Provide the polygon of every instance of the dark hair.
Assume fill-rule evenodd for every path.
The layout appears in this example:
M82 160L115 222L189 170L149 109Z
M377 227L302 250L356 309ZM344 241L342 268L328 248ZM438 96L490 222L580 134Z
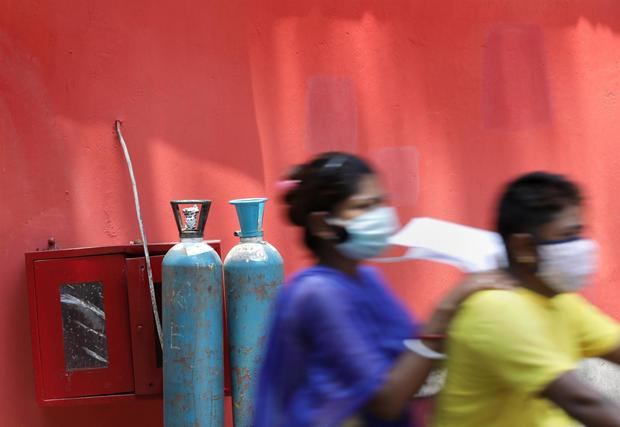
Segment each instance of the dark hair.
M540 227L550 222L566 207L581 204L582 198L581 192L577 185L561 175L544 172L533 172L521 176L507 185L499 201L497 224L497 231L502 237L506 246L508 237L513 234L520 233L529 233L536 236Z
M314 212L332 212L341 203L353 195L357 193L360 179L365 175L374 174L373 168L364 160L352 154L337 152L330 152L321 154L304 164L296 166L289 175L287 179L296 182L284 196L284 200L288 208L288 219L295 225L304 228L304 243L314 254L319 255L320 245L318 239L310 232L308 218Z

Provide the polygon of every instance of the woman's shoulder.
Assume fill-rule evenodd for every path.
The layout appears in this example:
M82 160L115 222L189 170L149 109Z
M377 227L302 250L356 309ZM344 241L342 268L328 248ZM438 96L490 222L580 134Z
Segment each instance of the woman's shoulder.
M358 280L349 277L344 273L329 267L319 266L308 267L294 274L287 282L289 286L294 287L300 290L312 290L329 292L334 290L345 289L361 281L366 282L370 282L383 285L384 281L376 267L365 265L358 268Z
M361 295L373 296L377 298L383 298L387 295L391 295L377 269L371 266L363 266L359 268L357 280L342 272L328 267L315 266L304 269L290 278L287 285L288 299L290 303L311 301L319 304L326 303L333 305L335 300L339 300L341 305L352 304L359 300Z
M352 303L359 297L360 293L367 294L375 294L380 287L383 291L383 282L375 268L370 266L359 267L357 280L340 271L329 267L319 266L313 266L299 271L288 280L286 285L289 303L312 301L319 304L323 302L333 305L333 300L339 300L341 305Z
M318 266L314 266L303 269L292 276L287 282L287 286L289 293L299 296L312 296L331 295L340 292L347 279L343 274L335 270L329 268Z
M370 265L364 265L359 268L359 275L367 280L370 280L378 284L383 285L386 283L380 271L377 267Z

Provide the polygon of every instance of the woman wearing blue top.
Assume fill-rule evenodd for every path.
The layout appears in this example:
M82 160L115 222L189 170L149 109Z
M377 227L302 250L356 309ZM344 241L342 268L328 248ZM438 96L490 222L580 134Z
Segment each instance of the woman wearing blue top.
M379 255L388 245L388 237L398 229L396 212L385 204L385 197L377 176L368 163L358 157L343 153L326 153L295 169L290 175L285 200L290 221L304 230L304 241L317 260L316 265L303 270L291 278L278 297L259 381L254 427L340 427L344 426L397 427L410 426L409 400L424 382L438 353L437 342L417 341L417 352L406 351L403 340L421 335L427 336L443 334L460 301L476 290L488 287L483 279L468 279L449 294L439 305L428 324L420 331L402 306L388 290L375 268L360 265L362 261Z

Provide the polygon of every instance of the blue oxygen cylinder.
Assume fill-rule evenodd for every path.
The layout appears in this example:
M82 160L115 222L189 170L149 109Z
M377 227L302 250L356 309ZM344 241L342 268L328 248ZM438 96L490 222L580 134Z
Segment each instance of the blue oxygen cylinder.
M171 202L181 241L168 251L162 263L163 352L164 427L222 427L224 423L224 390L222 268L219 256L202 238L211 200L180 200Z
M251 427L254 410L255 393L258 373L267 339L268 327L273 300L284 278L283 261L278 251L263 239L263 217L266 198L236 199L229 202L236 208L241 230L235 233L240 239L240 243L229 252L225 259L224 268L227 310L227 319L232 379L233 414L235 427Z

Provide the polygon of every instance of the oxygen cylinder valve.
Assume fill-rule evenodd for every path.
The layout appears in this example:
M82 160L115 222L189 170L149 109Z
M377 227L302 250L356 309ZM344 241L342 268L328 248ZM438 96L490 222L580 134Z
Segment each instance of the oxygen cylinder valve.
M211 200L172 200L171 204L180 238L202 238L204 234L204 229L211 204Z

